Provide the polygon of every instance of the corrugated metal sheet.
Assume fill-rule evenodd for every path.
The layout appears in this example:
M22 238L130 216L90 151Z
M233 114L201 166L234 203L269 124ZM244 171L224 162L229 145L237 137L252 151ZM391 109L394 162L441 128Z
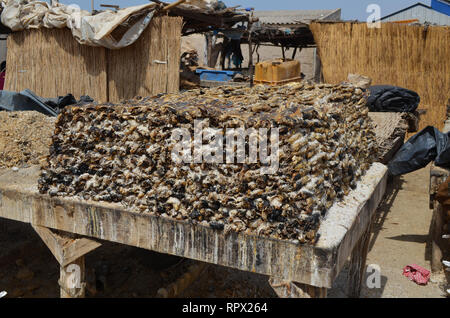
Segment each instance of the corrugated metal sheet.
M285 24L295 24L303 22L309 22L313 20L340 20L341 16L341 9L337 9L333 10L290 10L268 11L255 11L254 16L259 18L259 22L263 24L274 24L278 25Z
M446 0L432 0L431 5L432 8L437 11L445 14L449 16L450 16L450 1Z
M401 21L405 20L418 19L420 23L427 23L441 25L445 26L450 24L450 16L439 12L427 6L420 4L414 6L390 15L386 17L381 19L382 22L390 22Z

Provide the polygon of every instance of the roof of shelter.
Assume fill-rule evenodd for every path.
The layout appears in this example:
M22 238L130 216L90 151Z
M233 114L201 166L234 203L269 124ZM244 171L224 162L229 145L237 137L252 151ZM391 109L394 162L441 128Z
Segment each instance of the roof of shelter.
M273 24L278 25L283 24L287 24L308 23L314 20L325 20L329 17L341 10L342 9L335 9L333 10L289 10L267 11L254 11L254 16L257 17L262 24Z

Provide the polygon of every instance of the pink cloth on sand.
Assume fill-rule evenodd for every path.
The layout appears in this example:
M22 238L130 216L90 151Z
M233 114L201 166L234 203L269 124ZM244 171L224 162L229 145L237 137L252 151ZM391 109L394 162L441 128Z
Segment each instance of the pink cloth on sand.
M420 285L426 285L428 282L430 278L430 271L418 265L414 264L406 266L403 270L403 275L407 277L411 280L415 282Z

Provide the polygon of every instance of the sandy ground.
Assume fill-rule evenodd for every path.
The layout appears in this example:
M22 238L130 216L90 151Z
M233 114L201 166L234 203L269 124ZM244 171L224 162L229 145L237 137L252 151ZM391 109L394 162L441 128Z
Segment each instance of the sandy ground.
M430 167L410 174L396 180L396 184L391 184L391 189L398 189L393 191L393 195L380 206L378 217L371 243L371 249L368 256L368 264L377 264L381 265L382 283L381 290L364 290L364 295L368 297L378 296L385 297L445 297L443 285L444 279L443 274L432 274L431 283L426 286L420 286L407 280L401 275L403 266L414 263L430 270L431 248L429 237L429 229L432 217L432 212L429 208L429 185Z
M373 264L380 266L381 276L381 288L368 289L365 284L361 296L373 298L378 297L388 298L405 297L425 298L434 297L445 297L444 288L445 277L443 273L437 274L432 274L430 283L426 286L420 286L410 281L402 275L403 267L410 264L417 264L427 269L431 268L430 262L431 248L428 232L431 222L432 212L429 208L429 183L430 167L423 169L390 181L387 194L377 212L377 217L370 243L367 265ZM330 293L330 297L343 297L345 277L345 270L337 280L334 288Z
M444 275L432 275L431 282L426 286L419 286L402 276L402 268L406 265L414 263L430 269L429 257L430 253L428 235L431 218L431 211L428 206L429 167L392 181L389 185L388 195L378 210L376 226L374 227L367 264L378 264L381 270L381 288L370 289L364 285L361 297L444 297ZM193 261L185 260L131 247L106 242L103 246L89 254L86 259L88 282L87 297L155 297L158 289L167 285L179 278ZM58 297L58 264L49 251L29 225L0 219L0 291L8 291L8 297ZM247 273L217 266L209 266L196 282L178 296L183 297L276 297L268 284L265 276ZM329 293L329 297L346 297L346 288L347 270L344 268Z
M14 112L0 111L0 168L22 167L39 163L39 158L48 155L49 151L49 146L54 128L55 117L50 117L35 111L26 111Z

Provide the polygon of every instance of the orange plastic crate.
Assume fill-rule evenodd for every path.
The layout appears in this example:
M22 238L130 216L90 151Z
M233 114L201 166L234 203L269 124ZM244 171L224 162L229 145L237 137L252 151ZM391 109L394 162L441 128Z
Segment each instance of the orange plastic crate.
M257 83L275 85L301 80L301 69L300 62L295 60L289 60L275 59L277 60L266 61L256 64L255 69L255 75L254 82Z

